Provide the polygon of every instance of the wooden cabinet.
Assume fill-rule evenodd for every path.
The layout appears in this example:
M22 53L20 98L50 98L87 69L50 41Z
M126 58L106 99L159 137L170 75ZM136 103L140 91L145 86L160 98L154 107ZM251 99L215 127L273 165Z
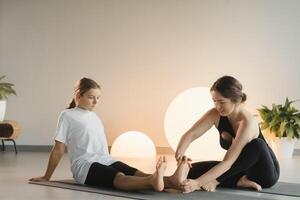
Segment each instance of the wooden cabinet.
M2 150L5 151L5 141L12 141L14 145L15 151L17 153L16 143L15 140L19 135L21 131L20 125L15 121L11 120L7 120L0 122L0 139L2 142Z

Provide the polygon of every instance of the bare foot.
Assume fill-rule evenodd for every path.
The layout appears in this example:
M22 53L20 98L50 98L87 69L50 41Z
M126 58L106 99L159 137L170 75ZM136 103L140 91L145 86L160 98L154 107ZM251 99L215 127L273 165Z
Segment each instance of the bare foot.
M191 179L186 179L181 185L182 192L185 193L190 193L196 190L201 190L201 187L199 187L199 184L197 180Z
M262 187L260 185L253 181L249 180L246 176L247 175L245 175L241 177L237 183L238 188L239 187L248 188L256 189L254 190L261 191L262 189Z
M160 157L157 163L156 168L156 172L152 175L151 182L152 185L155 191L159 191L159 192L163 190L164 188L164 181L163 179L165 171L166 171L167 165L165 157L163 156L164 157Z
M218 184L219 186L219 182L217 180L213 180L208 183L200 187L204 190L210 192L215 192L215 190L217 186Z
M180 189L180 186L187 178L188 173L190 169L190 166L189 161L187 157L184 157L179 163L177 168L173 175L170 178L172 184L175 188Z

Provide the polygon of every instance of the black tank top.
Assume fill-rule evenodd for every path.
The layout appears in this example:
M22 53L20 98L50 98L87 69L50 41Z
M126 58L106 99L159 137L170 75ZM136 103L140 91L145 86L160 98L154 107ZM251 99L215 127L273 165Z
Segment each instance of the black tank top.
M232 126L228 118L223 116L220 116L220 118L219 123L217 128L219 132L220 135L220 139L219 139L221 147L226 150L228 150L231 145L232 141L232 140L229 141L223 138L221 134L224 132L226 132L233 138L231 139L235 138L235 134ZM264 140L265 142L265 140L262 134L260 128L259 130L259 134L258 138L260 138Z

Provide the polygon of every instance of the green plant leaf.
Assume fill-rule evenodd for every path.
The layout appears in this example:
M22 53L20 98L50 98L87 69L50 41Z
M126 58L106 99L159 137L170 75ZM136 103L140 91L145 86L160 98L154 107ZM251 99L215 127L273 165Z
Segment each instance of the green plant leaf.
M260 122L260 125L261 129L266 129L268 128L276 137L280 137L299 138L300 136L300 115L299 110L292 106L293 103L300 100L291 101L287 98L286 97L284 104L285 105L277 104L272 104L272 106L270 110L267 106L262 105L262 107L258 109L257 109L260 116L261 116L262 122Z
M3 75L5 76L1 76L0 79L1 80L5 78L7 76Z
M294 138L294 130L291 126L288 130L287 135L287 137L292 138Z
M7 99L9 95L13 94L16 95L17 95L15 90L13 88L14 84L5 82L1 82L0 85L0 99ZM5 78L7 76L1 76L0 79L1 80Z
M298 116L296 116L295 119L295 123L298 124L299 128L300 126L300 117Z

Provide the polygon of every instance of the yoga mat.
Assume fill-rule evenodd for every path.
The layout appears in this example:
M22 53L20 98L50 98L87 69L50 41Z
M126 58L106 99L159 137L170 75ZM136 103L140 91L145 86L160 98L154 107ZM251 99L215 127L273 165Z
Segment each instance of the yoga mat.
M280 195L291 196L297 197L300 197L300 184L295 183L279 182L274 185L274 186L270 188L264 189L261 191L259 192L264 193Z
M254 190L244 188L239 188L235 189L231 188L217 188L217 191L221 191L233 193L235 192L239 194L244 192L251 193L257 193L255 194L263 193L267 194L276 195L296 197L300 197L300 184L295 183L281 182L277 182L275 185L270 188L265 188L260 191L259 192Z
M250 197L245 195L230 193L222 193L221 191L211 192L197 191L192 193L186 194L178 193L156 192L148 190L129 192L121 191L113 189L104 188L100 188L90 187L82 185L76 183L72 180L63 180L59 181L55 181L35 182L30 181L29 184L34 184L48 186L61 188L74 190L79 191L94 193L132 199L143 200L159 200L157 199L168 200L180 199L191 200L213 200L217 199L228 200L242 200L240 199L247 200L262 200L273 199L275 198Z

